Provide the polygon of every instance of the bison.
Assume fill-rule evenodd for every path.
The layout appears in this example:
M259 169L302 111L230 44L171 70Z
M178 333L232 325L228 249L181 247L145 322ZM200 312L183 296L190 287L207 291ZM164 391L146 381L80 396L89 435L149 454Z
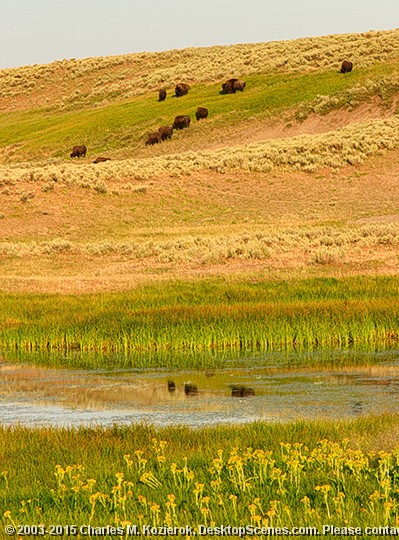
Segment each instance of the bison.
M147 140L145 143L145 145L153 145L158 143L161 142L161 136L159 132L157 131L158 132L149 133L148 136Z
M184 391L186 396L197 396L198 394L198 389L197 385L190 383L185 383L184 386Z
M198 107L196 112L195 115L198 122L200 119L204 119L208 117L208 109L203 107Z
M341 66L340 73L344 73L343 74L351 72L353 68L353 66L352 62L346 61L347 60L343 61Z
M236 92L238 90L242 92L246 86L246 82L238 79L233 78L226 81L226 82L222 84L222 89L223 93L227 94L231 94Z
M158 133L160 134L161 140L162 141L166 140L167 139L171 139L171 137L173 133L173 127L171 126L162 126L158 128Z
M255 396L255 391L253 388L239 385L237 386L233 385L235 386L232 386L231 396L234 397L244 397Z
M106 157L100 157L102 156L98 157L92 162L95 164L97 164L103 162L109 161L112 158Z
M85 145L77 145L72 148L72 152L70 155L71 158L75 158L75 157L79 158L83 156L84 158L86 155L87 149Z
M173 129L182 129L187 128L190 126L190 122L191 122L190 116L186 115L180 115L176 117L175 118L173 125L172 124Z
M159 97L158 101L164 101L166 98L167 94L166 89L162 88L160 89L159 90Z
M178 83L175 88L175 93L176 97L180 97L186 95L191 88L188 84L184 83Z

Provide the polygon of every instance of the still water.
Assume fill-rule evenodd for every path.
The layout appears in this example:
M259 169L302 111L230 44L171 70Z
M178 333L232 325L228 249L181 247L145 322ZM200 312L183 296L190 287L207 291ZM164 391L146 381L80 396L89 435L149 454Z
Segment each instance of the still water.
M28 364L15 364L0 357L0 423L4 425L55 426L101 425L145 423L161 426L182 424L196 427L226 423L240 423L258 420L270 422L323 418L337 419L399 411L399 352L391 352L388 357L369 365L348 364L337 367L304 365L278 365L217 369L213 371L119 370L88 370L50 369Z

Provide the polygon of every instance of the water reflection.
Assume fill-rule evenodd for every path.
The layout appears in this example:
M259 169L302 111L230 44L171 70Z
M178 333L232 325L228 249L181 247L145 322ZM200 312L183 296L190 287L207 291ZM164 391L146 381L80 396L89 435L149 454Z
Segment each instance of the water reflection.
M157 425L183 424L199 426L221 423L238 423L256 420L279 421L314 418L340 418L399 411L399 362L395 359L373 365L356 366L350 365L315 369L310 366L275 366L205 371L91 370L48 369L30 365L0 363L0 422L7 424L18 422L31 425L69 425L99 423L105 425L115 423L150 422Z
M184 392L186 396L197 396L198 394L198 388L196 384L189 383L185 383L184 386Z
M231 392L232 397L244 397L255 396L255 392L254 388L252 388L244 386L234 386L233 384Z

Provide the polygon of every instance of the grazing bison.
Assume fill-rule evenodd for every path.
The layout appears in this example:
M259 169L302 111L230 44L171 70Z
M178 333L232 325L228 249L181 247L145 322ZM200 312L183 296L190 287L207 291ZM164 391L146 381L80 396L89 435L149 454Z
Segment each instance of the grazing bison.
M162 126L158 128L158 133L160 134L161 140L162 141L167 140L165 139L170 139L173 133L173 127L171 126Z
M184 83L178 83L175 88L175 93L176 97L180 97L184 95L188 94L188 92L191 88L188 84Z
M72 152L70 155L71 158L75 158L75 157L79 158L83 156L84 158L86 155L87 149L85 145L77 145L72 148Z
M346 61L347 60L343 61L341 66L340 73L344 73L343 74L351 72L353 68L353 66L352 62Z
M158 101L164 101L166 99L167 93L165 89L164 88L160 88L162 89L159 89L159 97Z
M158 143L161 142L161 136L159 132L157 131L158 132L149 133L148 136L147 140L145 143L145 145L153 145Z
M186 115L181 115L176 117L172 126L175 129L182 129L187 128L190 126L190 122L191 122L190 116Z
M235 91L240 91L242 92L246 86L246 82L242 80L239 80L234 83L234 87Z
M236 92L238 90L242 92L246 86L246 82L238 79L232 78L223 83L222 86L223 93L227 94L231 94Z
M200 119L204 119L208 117L208 109L203 107L198 107L196 112L195 115L198 122Z
M97 164L103 162L109 161L112 158L104 157L100 157L102 156L98 157L92 162L95 164Z

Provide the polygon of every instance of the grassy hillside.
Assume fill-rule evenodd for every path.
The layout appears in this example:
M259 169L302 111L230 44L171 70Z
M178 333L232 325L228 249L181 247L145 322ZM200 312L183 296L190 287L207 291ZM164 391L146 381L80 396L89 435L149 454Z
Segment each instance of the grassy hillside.
M90 156L106 152L115 157L145 157L191 150L195 151L212 146L217 143L229 146L237 141L237 135L249 124L266 123L272 120L288 123L298 119L302 120L311 112L325 113L340 107L355 107L375 96L379 98L379 105L387 107L392 105L393 96L399 91L399 70L395 62L356 69L354 73L344 76L334 71L306 73L268 74L252 75L246 78L247 86L245 92L233 95L220 95L221 83L195 85L187 96L178 99L171 93L165 102L158 103L156 91L99 107L88 107L65 110L34 109L20 112L4 112L0 114L0 144L4 151L11 148L11 161L58 158L64 161L68 158L71 146L77 143L87 144ZM147 132L156 130L160 125L170 125L178 114L190 114L194 125L187 132L176 134L172 142L149 149L144 147ZM195 111L198 106L206 106L211 113L207 122L195 123ZM231 143L226 135L226 128L233 135Z
M399 96L399 30L276 42L56 62L48 65L0 71L0 276L2 289L77 292L127 289L149 280L182 279L220 275L254 279L350 275L358 273L393 274L397 269L398 226ZM148 132L171 122L178 113L192 116L191 128L174 133L172 140L150 147L144 145ZM244 93L220 95L221 82L232 76L243 77L247 83ZM69 154L74 144L86 144L89 154L82 160L70 160ZM187 97L173 97L173 86L180 80L193 86ZM198 105L209 108L209 118L197 123L193 116ZM354 72L343 75L338 70L343 59L354 61ZM101 154L112 158L108 163L92 165L93 158ZM157 102L160 85L168 89L166 102Z
M192 83L212 84L237 75L246 77L256 74L279 73L283 74L331 71L337 71L343 60L350 59L360 68L398 60L399 34L398 29L389 31L339 35L274 42L200 48L191 48L153 53L143 53L109 57L65 60L46 65L36 65L13 69L0 70L0 108L5 111L34 109L44 107L55 109L81 108L109 103L156 91L161 83L169 89L182 80Z

